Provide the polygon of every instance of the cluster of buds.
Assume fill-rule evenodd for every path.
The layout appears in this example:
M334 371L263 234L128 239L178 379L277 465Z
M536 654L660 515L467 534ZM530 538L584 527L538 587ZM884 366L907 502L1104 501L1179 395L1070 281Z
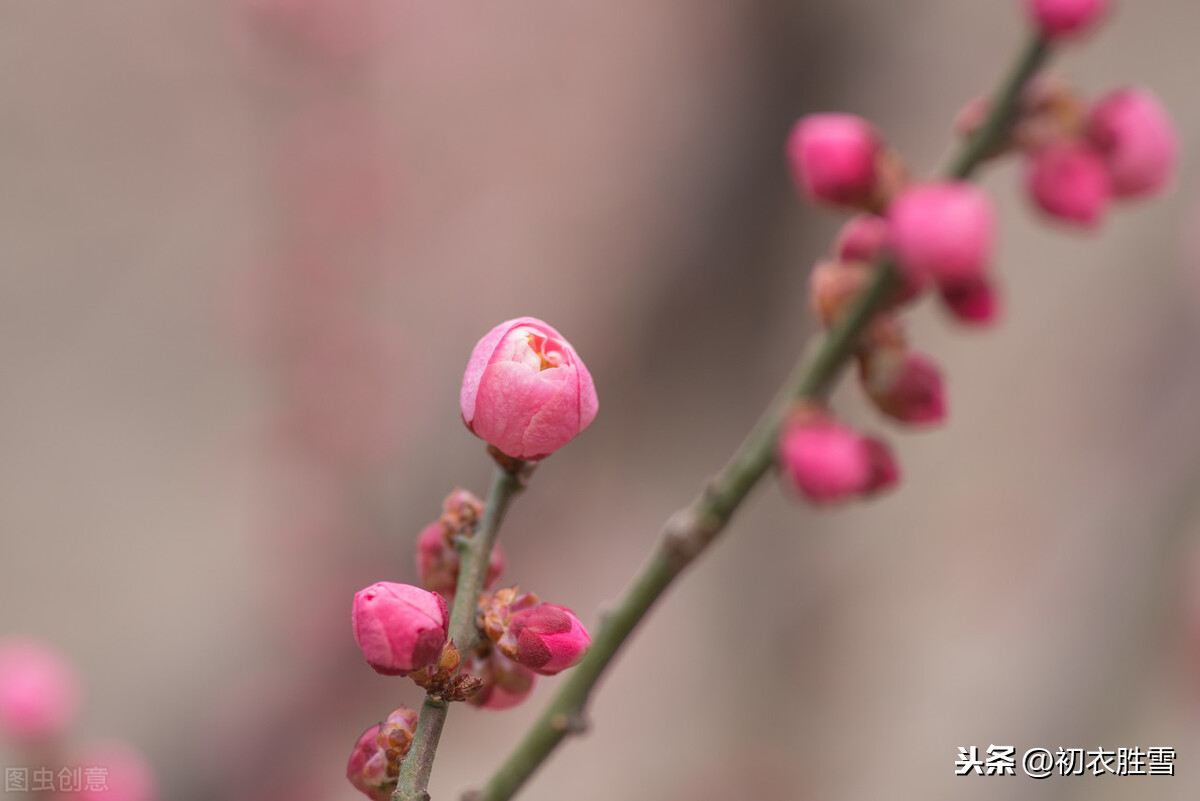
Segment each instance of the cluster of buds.
M485 512L482 502L466 490L456 489L445 498L439 518L419 532L416 547L416 566L421 586L379 581L355 594L352 610L353 633L370 666L381 674L407 676L429 693L448 701L466 701L480 708L499 710L517 705L531 693L538 675L554 675L580 661L590 645L590 634L572 611L510 588L490 592L506 566L498 543L489 552L482 592L476 599L458 595L463 554L470 552ZM575 437L593 421L599 406L591 376L572 346L556 330L538 319L525 317L502 322L482 338L471 353L460 394L462 418L468 429L487 442L492 456L509 474L526 475L532 461L543 459ZM347 764L347 776L354 786L372 799L387 799L397 786L401 766L414 735L417 716L404 707L360 737ZM475 626L463 642L451 641L449 603L473 605ZM463 593L479 588L465 577Z
M0 734L32 760L43 761L48 757L58 758L74 753L72 764L85 765L99 773L85 786L62 788L62 792L84 799L106 799L110 801L154 801L158 796L154 775L142 754L130 746L116 741L88 744L78 751L69 744L71 730L75 725L82 697L81 683L72 666L55 650L35 640L15 638L0 642Z
M785 147L792 175L803 194L816 203L859 212L844 225L830 258L816 265L810 277L811 305L821 324L830 329L841 321L882 267L895 271L894 288L857 343L855 354L865 395L881 414L905 425L929 425L945 419L946 405L941 373L931 359L910 348L898 312L927 291L936 293L945 309L963 325L986 325L997 319L1000 303L991 270L997 218L988 195L962 180L915 182L876 129L860 117L839 113L809 115L795 124ZM1152 95L1141 89L1120 89L1089 107L1077 95L1041 77L1026 85L1007 139L986 155L995 156L1016 150L1024 154L1029 192L1039 209L1059 219L1087 226L1099 222L1110 198L1143 197L1166 187L1178 157L1175 134L1164 109ZM819 503L872 494L896 483L898 471L884 443L835 420L829 411L806 402L783 422L777 452L780 467L798 492ZM1095 0L1028 0L1030 17L1045 40L1060 40L1084 33L1104 15L1108 3ZM990 112L985 101L976 100L960 116L958 127L967 137L976 135Z

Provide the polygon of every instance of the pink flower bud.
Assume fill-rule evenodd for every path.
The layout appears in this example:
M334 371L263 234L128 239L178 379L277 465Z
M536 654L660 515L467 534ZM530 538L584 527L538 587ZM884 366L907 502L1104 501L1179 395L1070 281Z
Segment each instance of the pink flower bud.
M901 422L913 424L927 424L941 422L946 414L944 387L940 371L927 357L911 351L884 349L877 349L867 354L861 361L862 382L870 398L881 412Z
M457 536L472 536L483 511L483 504L469 492L459 489L448 495L443 504L443 513L439 520L426 527L418 536L416 554L416 565L421 584L425 589L439 593L450 603L454 600L460 568L460 556L454 543ZM505 566L505 558L501 547L498 543L493 547L485 580L485 588L492 588Z
M526 699L535 685L537 676L532 670L502 655L498 650L489 647L486 655L473 654L464 665L463 671L482 679L482 686L476 695L467 701L472 705L493 710L502 710L516 706Z
M472 352L464 377L460 399L463 420L472 432L513 459L534 460L543 458L567 443L593 421L599 407L591 376L572 346L552 327L535 318L525 317L502 322L481 339Z
M986 325L995 321L1000 313L1000 299L993 284L985 278L976 278L962 281L942 283L938 289L943 302L952 314L962 322L974 325Z
M858 214L847 221L838 234L834 248L835 258L842 261L872 263L883 256L887 247L890 233L887 222L884 218L871 214Z
M1044 213L1061 221L1091 229L1100 223L1107 209L1110 192L1109 176L1098 153L1084 142L1060 142L1042 148L1029 154L1026 167L1026 185L1032 199Z
M11 639L0 644L0 731L18 741L46 741L61 737L73 720L79 704L81 693L78 680L71 666L55 651L33 640Z
M1166 110L1153 94L1141 88L1127 88L1115 92L1100 100L1092 109L1088 122L1088 137L1103 159L1108 170L1113 194L1118 197L1135 197L1159 192L1169 184L1177 162L1178 142L1174 126Z
M86 783L77 791L69 794L74 798L90 801L156 801L159 797L155 775L142 753L125 743L111 742L89 748L81 758L81 765L86 768L97 768L104 771L104 789L88 789Z
M882 150L881 140L873 127L861 117L840 113L811 114L800 119L792 128L786 146L788 161L795 182L811 200L839 205L867 207L871 204L878 184L877 158Z
M352 614L354 636L372 668L383 675L404 675L436 663L447 640L449 617L446 601L439 595L410 585L387 582L379 582L358 592L354 599Z
M889 207L888 216L891 223L893 246L901 272L911 284L922 285L931 278L939 282L961 280L981 276L987 268L993 246L995 222L991 202L981 190L965 182L945 182L918 185L902 191Z
M863 436L853 429L840 423L823 413L807 410L788 419L782 428L778 448L779 464L794 488L816 503L830 503L873 493L895 484L898 479L898 470L888 448L879 440Z
M1052 39L1073 36L1084 32L1098 22L1108 9L1109 0L1026 0L1029 12L1045 37Z
M389 801L398 781L399 767L411 745L418 720L418 713L402 705L390 714L387 720L368 729L360 736L347 763L347 778L354 787L375 801Z
M576 664L583 656L590 645L590 637L584 626L569 609L553 604L541 603L536 606L515 612L507 621L504 632L497 644L503 655L541 675L553 675Z

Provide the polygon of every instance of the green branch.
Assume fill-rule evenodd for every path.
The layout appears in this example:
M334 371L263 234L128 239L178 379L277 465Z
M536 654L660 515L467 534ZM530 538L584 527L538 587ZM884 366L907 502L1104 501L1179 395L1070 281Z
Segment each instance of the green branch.
M627 639L674 579L715 540L744 499L772 465L781 421L788 407L800 398L823 399L853 354L862 333L886 302L899 281L892 264L884 262L847 314L800 364L785 386L722 471L691 504L674 514L665 526L657 546L599 628L585 659L568 673L554 697L517 746L481 790L466 794L470 801L508 801L566 737L584 730L584 711L597 682ZM948 169L949 178L966 179L1007 137L1015 118L1021 89L1045 62L1050 50L1042 39L1033 38L996 94L988 118Z

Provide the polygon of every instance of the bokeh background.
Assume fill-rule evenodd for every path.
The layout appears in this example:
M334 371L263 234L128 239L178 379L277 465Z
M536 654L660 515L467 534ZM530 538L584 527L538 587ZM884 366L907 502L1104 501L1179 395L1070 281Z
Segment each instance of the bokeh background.
M595 621L648 552L662 522L723 463L782 379L813 327L805 308L806 270L825 253L840 218L800 202L787 179L781 145L791 122L810 110L847 110L870 116L918 172L933 170L951 146L950 119L967 100L991 87L1025 36L1018 0L657 0L651 3L422 3L406 0L5 1L0 14L0 630L52 642L80 668L89 696L78 738L123 737L151 756L167 799L358 799L342 772L356 735L420 691L363 665L348 625L352 593L375 580L413 581L412 540L455 485L484 492L490 463L458 419L457 388L471 345L497 321L529 313L558 326L588 361L602 404L593 428L543 465L502 532L512 580ZM532 800L651 799L1193 799L1200 787L1200 276L1189 254L1200 218L1194 146L1200 140L1195 55L1200 6L1190 0L1124 1L1106 28L1054 62L1090 93L1133 82L1153 88L1173 112L1185 147L1181 173L1170 197L1118 210L1090 236L1043 224L1021 197L1015 164L985 173L1002 211L1003 324L986 332L964 331L928 302L910 316L915 341L945 366L951 395L950 423L929 433L900 432L869 413L850 384L836 396L840 410L892 438L906 474L901 490L870 504L823 513L797 506L772 481L755 493L718 546L673 589L623 653L595 697L590 735L561 749L524 793ZM954 778L958 746L1175 747L1176 778ZM441 800L478 784L503 757L555 686L548 678L524 707L502 714L454 708L430 789Z

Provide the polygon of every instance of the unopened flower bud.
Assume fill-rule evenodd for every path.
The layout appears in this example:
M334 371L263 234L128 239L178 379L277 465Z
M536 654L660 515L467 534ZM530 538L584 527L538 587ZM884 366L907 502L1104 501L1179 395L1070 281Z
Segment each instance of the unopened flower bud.
M555 604L542 603L515 612L506 619L502 634L496 641L497 648L508 658L542 675L553 675L576 664L583 656L590 645L590 634L571 610Z
M990 260L993 245L995 222L991 202L981 190L965 182L945 182L917 185L902 191L887 210L892 232L892 242L900 271L910 283L921 285L930 278L938 282L963 280L983 275Z
M0 731L15 740L42 742L61 737L73 720L79 704L81 692L75 672L65 660L53 650L33 640L13 639L0 643Z
M105 769L104 789L85 786L70 794L73 798L85 801L156 801L160 797L154 772L141 752L126 743L118 742L109 742L89 747L81 757L81 765Z
M840 113L822 113L805 116L794 125L788 138L786 150L791 172L796 183L811 200L843 206L870 207L875 197L879 176L876 162L883 150L880 138L871 124L856 115Z
M1141 88L1127 88L1115 92L1102 99L1093 107L1088 122L1088 138L1100 154L1108 170L1113 195L1119 197L1137 197L1159 192L1169 184L1178 159L1178 141L1174 126L1166 110L1153 94Z
M883 413L901 422L913 424L927 424L941 422L946 414L945 396L941 373L933 362L921 354L906 350L876 349L866 354L860 361L863 386L876 407Z
M831 503L874 493L895 484L898 479L898 470L889 450L881 441L863 435L829 416L821 410L806 407L787 418L782 428L778 448L778 460L785 475L795 489L816 503Z
M472 353L464 376L460 399L463 421L472 432L509 457L520 460L535 460L543 458L564 445L593 422L598 409L598 400L591 376L572 346L554 328L535 318L525 317L507 321L495 327L478 342Z
M447 639L449 616L446 602L440 595L410 585L387 582L379 582L362 590L355 596L352 613L354 636L372 668L383 675L404 675L436 663L441 655Z
M1026 0L1027 7L1037 26L1044 36L1050 39L1069 37L1084 33L1100 20L1108 9L1109 0Z
M456 537L471 537L483 511L483 504L469 492L459 489L447 496L443 505L443 513L439 520L429 525L418 535L416 553L417 572L422 586L443 596L449 604L454 601L460 569L460 556L456 546ZM496 543L491 553L484 587L491 588L505 568L505 559L501 545Z
M404 705L390 714L387 720L368 729L358 739L347 764L347 778L354 787L375 801L388 801L396 788L400 765L411 746L418 720L418 714Z
M1085 142L1060 142L1037 150L1029 154L1026 169L1026 186L1036 205L1046 214L1058 220L1086 228L1093 228L1101 222L1107 209L1110 192L1109 176L1098 153Z
M842 261L872 263L878 260L885 254L889 239L889 228L886 219L877 215L864 213L853 216L843 225L836 238L834 248L835 258Z
M990 280L981 277L962 281L942 283L938 288L943 303L954 316L963 323L974 325L987 325L995 321L1000 313L1000 297L995 287Z
M510 708L519 704L527 698L536 683L537 674L528 668L504 656L489 643L485 643L485 653L474 653L464 665L463 671L479 678L483 682L478 692L468 703L485 709L500 710Z

